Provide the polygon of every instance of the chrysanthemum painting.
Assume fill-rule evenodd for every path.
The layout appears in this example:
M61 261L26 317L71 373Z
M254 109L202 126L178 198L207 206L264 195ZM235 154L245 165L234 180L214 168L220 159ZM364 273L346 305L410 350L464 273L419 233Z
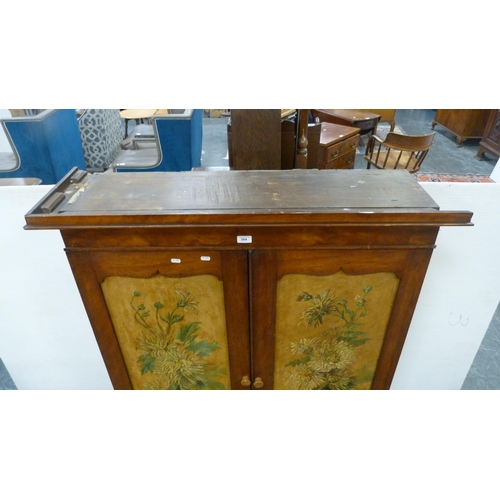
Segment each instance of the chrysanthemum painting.
M159 275L148 279L117 277L108 277L102 285L103 290L133 387L137 389L189 390L230 389L228 356L222 284L215 276L200 276L179 278L169 278Z
M340 272L331 276L318 277L301 275L286 275L278 284L278 296L275 371L275 389L311 390L368 389L372 381L398 284L398 280L391 272L360 276L350 276Z
M210 362L210 355L221 346L217 343L197 338L201 323L185 320L186 314L191 313L198 314L198 302L191 294L176 290L178 300L170 311L164 311L165 305L159 301L154 303L155 314L154 318L150 318L150 311L140 300L141 295L140 291L135 291L130 304L135 313L134 320L140 327L140 332L137 337L136 348L142 354L138 356L138 362L143 375L149 372L157 376L153 381L143 384L143 389L185 390L200 389L223 389L227 388L217 379L226 373L223 368Z

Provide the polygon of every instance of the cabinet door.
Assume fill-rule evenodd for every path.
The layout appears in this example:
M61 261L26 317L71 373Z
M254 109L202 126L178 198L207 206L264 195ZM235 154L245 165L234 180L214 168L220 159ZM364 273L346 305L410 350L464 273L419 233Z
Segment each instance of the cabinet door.
M258 251L252 253L251 262L253 362L253 377L262 381L264 389L389 389L431 253L431 249L395 250L368 250L332 250Z
M246 252L188 251L130 251L68 251L68 256L114 388L122 389L245 389L241 382L244 377L250 378L248 298L248 269Z

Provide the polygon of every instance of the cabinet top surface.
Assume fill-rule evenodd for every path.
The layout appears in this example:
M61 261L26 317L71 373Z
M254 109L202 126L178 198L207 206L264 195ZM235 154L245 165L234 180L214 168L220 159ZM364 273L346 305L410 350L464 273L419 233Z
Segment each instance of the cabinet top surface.
M321 123L321 127L320 144L323 146L328 146L342 141L351 137L355 136L361 132L359 128L352 127L324 122Z
M304 170L270 171L231 171L209 172L203 171L88 174L77 182L71 182L71 173L27 214L28 227L47 226L57 227L65 218L71 217L73 224L78 224L78 218L99 216L99 224L106 224L107 217L147 217L149 222L183 222L182 217L217 216L219 222L229 222L245 216L256 219L259 213L264 222L270 222L265 217L273 215L275 221L285 220L293 222L308 215L325 214L367 213L386 212L438 212L439 207L412 175L404 171L375 171L361 170L339 171ZM56 202L50 208L51 200L55 198Z

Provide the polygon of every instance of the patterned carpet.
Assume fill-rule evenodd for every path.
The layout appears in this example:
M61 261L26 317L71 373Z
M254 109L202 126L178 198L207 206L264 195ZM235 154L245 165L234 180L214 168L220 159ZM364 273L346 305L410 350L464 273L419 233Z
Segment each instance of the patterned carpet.
M414 174L417 178L419 182L458 182L481 183L495 183L490 177L485 175L467 174L447 174L425 173L417 173Z

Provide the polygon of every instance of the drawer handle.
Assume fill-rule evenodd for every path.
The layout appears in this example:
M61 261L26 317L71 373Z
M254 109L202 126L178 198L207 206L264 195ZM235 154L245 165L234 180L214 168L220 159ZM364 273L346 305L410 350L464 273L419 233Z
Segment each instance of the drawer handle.
M247 387L251 386L251 381L249 377L249 376L246 375L242 377L241 384L242 386Z
M263 387L264 385L264 383L262 379L263 378L257 377L256 376L253 386L258 389Z
M331 152L331 157L333 158L335 158L339 155L339 151L338 150L334 152Z
M353 142L351 145L351 149L356 149L357 147L357 142Z

